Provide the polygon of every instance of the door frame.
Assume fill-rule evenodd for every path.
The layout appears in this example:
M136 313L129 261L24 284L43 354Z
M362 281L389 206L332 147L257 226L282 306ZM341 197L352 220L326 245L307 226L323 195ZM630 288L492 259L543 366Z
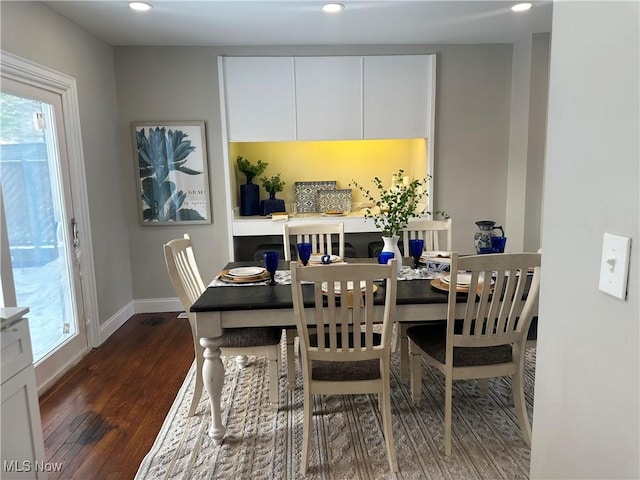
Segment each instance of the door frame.
M86 325L88 348L100 346L98 301L87 192L76 80L72 77L4 51L0 49L0 74L2 78L7 78L55 93L60 96L62 104L62 112L72 188L72 201L74 213L80 227L78 233L81 252L80 269L82 294L81 296L85 318L78 319ZM46 389L55 378L44 379L45 385L39 385L39 390ZM75 358L72 363L76 362L81 358ZM56 377L63 372L57 372ZM67 365L65 369L72 365Z

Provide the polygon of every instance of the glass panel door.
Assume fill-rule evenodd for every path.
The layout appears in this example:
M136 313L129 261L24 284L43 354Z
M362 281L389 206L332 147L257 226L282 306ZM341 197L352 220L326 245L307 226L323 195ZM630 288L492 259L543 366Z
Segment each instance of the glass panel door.
M74 260L73 216L64 139L57 130L62 127L57 110L61 108L58 96L21 84L19 94L10 93L12 82L3 82L1 97L0 134L0 173L17 305L28 307L34 360L36 367L65 349L72 351L61 355L74 357L78 349L87 348L87 339L81 316L82 308L80 284Z

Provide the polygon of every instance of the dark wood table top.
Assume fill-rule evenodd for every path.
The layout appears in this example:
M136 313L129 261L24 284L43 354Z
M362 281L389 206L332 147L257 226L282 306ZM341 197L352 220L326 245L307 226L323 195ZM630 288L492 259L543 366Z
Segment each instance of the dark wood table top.
M289 309L293 308L291 285L261 286L237 286L209 287L191 307L191 312L222 311L278 309ZM402 280L397 282L397 305L426 304L440 304L447 303L448 294L432 287L429 280ZM260 262L230 262L224 270L244 266L259 266ZM376 293L376 303L384 304L384 284L381 282ZM280 261L279 270L285 270L289 268L288 262ZM350 262L355 261L371 263L373 259L351 259ZM309 291L309 305L312 305L312 297Z

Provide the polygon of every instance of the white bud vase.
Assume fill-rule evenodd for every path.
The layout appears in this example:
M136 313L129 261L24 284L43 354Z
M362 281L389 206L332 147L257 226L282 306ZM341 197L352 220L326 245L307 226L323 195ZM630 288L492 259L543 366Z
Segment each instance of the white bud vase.
M399 236L395 235L394 236L388 237L383 236L382 238L384 243L383 247L381 251L384 252L394 252L394 258L397 259L397 263L398 275L400 275L402 264L402 255L398 246Z

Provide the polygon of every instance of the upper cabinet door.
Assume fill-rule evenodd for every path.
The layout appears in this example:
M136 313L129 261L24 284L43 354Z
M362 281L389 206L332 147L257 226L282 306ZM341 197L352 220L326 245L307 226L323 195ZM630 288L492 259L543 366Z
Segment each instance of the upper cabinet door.
M329 140L362 139L362 57L345 56L343 57L295 57L296 104L298 140Z
M295 96L294 85L294 63L292 57L225 57L223 61L224 69L224 86L227 120L228 141L290 141L296 139Z
M381 138L427 138L431 136L431 124L433 113L433 64L434 55L396 55L392 56L364 56L364 137L368 139Z

